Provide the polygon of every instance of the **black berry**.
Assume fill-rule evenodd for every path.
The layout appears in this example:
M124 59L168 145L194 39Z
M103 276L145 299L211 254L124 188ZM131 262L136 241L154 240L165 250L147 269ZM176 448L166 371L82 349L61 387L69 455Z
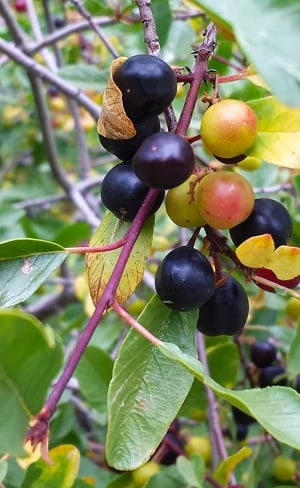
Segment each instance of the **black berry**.
M177 186L184 182L190 175L194 168L194 153L189 143L182 137L166 132L160 132L149 136L142 144L136 153L133 159L133 169L144 184L151 187L165 189L169 189Z
M233 242L237 246L250 237L265 234L271 234L273 238L276 247L286 244L292 233L292 220L286 208L280 203L274 200L267 198L261 198L255 200L254 208L249 217L244 221L238 225L230 229L230 235Z
M234 335L241 331L247 320L249 309L249 304L247 295L244 289L236 279L229 275L221 286L216 287L215 291L209 300L199 308L199 316L197 324L198 330L207 336L230 335Z
M169 252L158 267L155 279L156 292L164 304L173 309L185 311L199 308L199 306L207 301L213 293L215 284L215 279L213 270L208 260L200 251L188 246L181 246Z
M123 106L129 118L134 122L140 121L153 115L159 115L170 105L176 95L177 85L175 74L169 65L161 59L157 57L145 54L138 54L127 59L114 74L114 81L121 91L123 100Z
M273 344L267 341L256 341L252 346L250 350L250 356L251 360L256 367L262 368L270 365L276 359L277 349Z
M261 388L274 385L286 386L287 384L286 371L283 367L274 365L276 366L268 366L262 369L260 374L259 381L259 385Z
M160 128L160 124L158 116L153 116L142 121L134 124L136 132L136 134L133 138L127 139L113 139L105 137L99 133L99 138L102 145L106 150L113 154L119 159L124 161L127 160L132 159L134 155L144 140L150 135L154 133L159 132Z
M124 162L113 167L106 175L103 180L101 190L101 198L104 205L118 218L127 221L132 221L136 215L144 200L149 190L149 187L145 186L138 178L134 172L130 163ZM158 209L162 202L164 197L164 192L161 191L152 209L152 214Z

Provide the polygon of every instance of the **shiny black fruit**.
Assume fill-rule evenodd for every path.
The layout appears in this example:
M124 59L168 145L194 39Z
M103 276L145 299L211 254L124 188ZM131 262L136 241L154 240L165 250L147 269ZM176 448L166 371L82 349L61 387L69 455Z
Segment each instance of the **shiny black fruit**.
M155 188L166 189L173 188L181 184L189 177L193 170L195 164L193 151L189 143L182 137L166 132L160 132L149 136L142 144L136 153L133 159L133 168L137 175L145 185Z
M230 235L233 242L237 246L250 237L265 234L271 234L273 238L276 247L287 244L292 232L292 220L286 208L280 203L274 200L266 198L255 199L255 202L253 210L248 218L240 224L230 229Z
M140 121L148 117L161 114L171 103L176 95L177 85L175 74L169 65L161 59L157 57L145 54L138 54L127 59L114 74L114 81L122 92L123 104L126 113L133 122Z
M276 358L277 352L277 348L271 343L267 341L256 341L251 347L250 352L250 356L251 360L256 367L262 368L270 365Z
M247 295L244 289L238 281L229 275L221 286L217 287L209 300L199 308L199 316L197 324L197 329L204 334L208 336L229 335L234 335L241 331L247 320L249 309L249 304Z
M183 311L196 309L208 300L214 291L215 283L215 279L213 270L208 260L200 251L188 246L181 246L168 253L159 266L155 278L155 285L158 296L164 304L173 309Z
M145 186L138 178L134 172L130 163L122 163L113 167L106 175L103 180L101 190L101 198L104 205L118 218L127 221L132 221L135 217L145 198L149 190L149 187ZM164 197L164 192L161 191L152 209L152 214L158 209L162 202Z
M255 422L255 419L249 415L238 408L233 406L232 408L232 412L235 423L238 424L246 426L248 426Z
M283 367L274 365L275 366L268 366L262 369L259 378L259 385L261 388L275 385L286 386L287 384L286 371Z
M153 116L142 121L134 124L136 132L136 134L133 138L127 139L113 139L105 137L99 134L99 138L102 145L106 150L113 154L119 159L123 161L127 160L132 159L134 155L142 143L148 136L152 134L160 131L160 124L158 116Z

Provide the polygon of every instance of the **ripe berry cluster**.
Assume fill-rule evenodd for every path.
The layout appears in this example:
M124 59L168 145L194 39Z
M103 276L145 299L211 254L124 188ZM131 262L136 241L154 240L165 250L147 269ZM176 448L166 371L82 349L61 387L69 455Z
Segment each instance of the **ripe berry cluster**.
M189 143L183 138L167 132L160 132L160 124L158 115L162 113L172 101L176 93L176 78L173 71L168 64L158 58L148 55L136 55L125 60L113 75L113 81L122 94L122 102L124 111L133 123L136 134L132 138L124 139L117 139L109 138L99 134L100 141L105 148L124 162L111 169L105 177L102 185L101 196L103 204L119 218L129 221L133 220L143 201L150 187L159 189L158 197L151 212L156 212L163 200L165 189L175 187L185 181L194 169L194 153Z
M113 74L113 84L122 94L122 109L133 125L136 135L127 139L107 137L99 133L100 141L105 148L122 160L107 173L103 181L101 195L103 204L120 219L130 221L134 219L150 188L158 189L157 198L151 210L152 214L161 206L166 189L168 193L165 200L166 212L172 221L182 227L207 227L220 230L227 229L233 243L236 247L250 237L270 233L276 247L287 243L292 231L292 221L285 207L277 201L267 198L256 199L252 188L248 180L228 166L218 171L205 170L201 171L196 167L193 149L187 139L176 134L160 130L159 116L174 99L176 92L176 77L169 65L157 57L146 55L135 55L119 63ZM245 290L234 277L214 270L210 261L203 253L190 244L179 246L168 253L158 267L155 280L157 294L165 305L178 311L199 310L198 330L208 336L225 335L234 335L240 332L247 321L249 305ZM201 125L201 138L204 146L223 163L236 163L244 159L247 151L255 142L258 123L255 113L246 103L235 100L223 100L212 104L203 115ZM296 280L280 282L271 270L263 269L256 270L257 275L288 286L294 286ZM267 291L275 291L269 287Z

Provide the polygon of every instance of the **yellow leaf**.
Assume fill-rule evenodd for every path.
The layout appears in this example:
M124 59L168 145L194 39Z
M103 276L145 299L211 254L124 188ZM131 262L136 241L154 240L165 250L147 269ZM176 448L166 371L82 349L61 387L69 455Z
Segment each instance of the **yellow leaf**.
M300 108L292 108L285 105L279 101L276 97L271 96L248 102L257 115L258 121L258 131L255 143L246 154L276 165L296 169L300 169Z
M269 233L249 238L237 247L236 252L237 257L245 266L253 268L266 268L272 270L279 280L289 280L300 275L300 248L291 246L280 246L275 249L273 238Z
M245 78L246 78L256 85L266 89L266 90L270 91L269 87L261 77L261 76L257 74L252 64L247 68Z
M123 106L122 95L121 91L115 83L113 79L113 75L115 72L123 63L127 58L123 57L119 57L112 62L111 71L107 86L103 94L103 99L100 117L98 118L97 130L99 134L107 138L121 140L133 138L136 134L136 131L134 125L129 117L127 116Z
M143 277L146 261L149 254L152 241L154 221L154 217L152 215L146 222L134 246L124 271L117 289L116 298L119 303L123 302L132 294ZM119 257L122 247L109 251L88 254L86 264L90 294L95 305L99 301L108 282L115 265ZM101 223L90 241L90 246L101 246L110 244L122 238L130 227L130 222L121 221L114 216L111 212L107 211L104 216Z
M248 447L243 447L237 452L227 458L219 464L214 474L214 477L217 482L223 485L227 485L230 479L230 476L238 464L248 457L252 454L252 450Z

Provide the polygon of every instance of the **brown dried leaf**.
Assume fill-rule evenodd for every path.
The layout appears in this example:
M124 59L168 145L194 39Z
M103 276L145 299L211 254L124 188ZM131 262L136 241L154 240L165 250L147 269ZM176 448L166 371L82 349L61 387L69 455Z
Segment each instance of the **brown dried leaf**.
M98 118L97 130L99 134L107 138L111 139L122 140L132 138L137 134L133 123L124 110L121 91L115 83L113 79L113 75L116 71L124 62L128 58L124 57L119 57L112 62L110 75L107 86L103 94L103 99L100 117Z

